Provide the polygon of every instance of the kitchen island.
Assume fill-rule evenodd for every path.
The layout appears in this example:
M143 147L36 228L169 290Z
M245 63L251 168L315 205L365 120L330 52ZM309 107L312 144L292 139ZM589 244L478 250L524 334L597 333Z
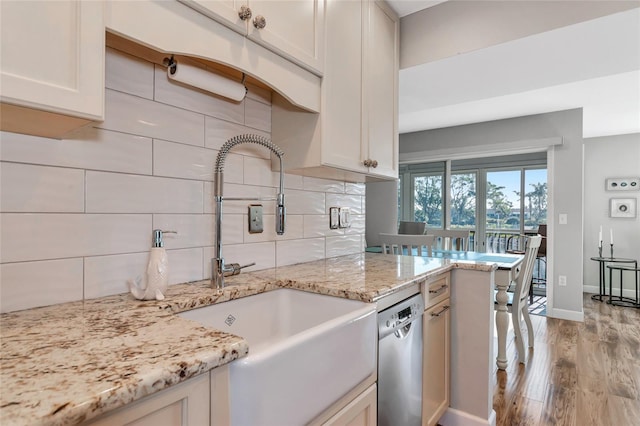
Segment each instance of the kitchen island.
M0 372L0 423L5 425L42 424L77 424L230 362L247 354L250 349L244 338L201 326L173 314L283 287L375 303L380 310L411 294L417 294L426 280L447 272L452 272L451 395L451 410L445 415L468 419L478 424L494 424L490 378L493 361L493 287L495 264L442 259L362 253L238 275L227 279L227 287L222 290L213 290L206 281L171 286L164 301L139 301L125 294L3 314L0 318L1 333Z

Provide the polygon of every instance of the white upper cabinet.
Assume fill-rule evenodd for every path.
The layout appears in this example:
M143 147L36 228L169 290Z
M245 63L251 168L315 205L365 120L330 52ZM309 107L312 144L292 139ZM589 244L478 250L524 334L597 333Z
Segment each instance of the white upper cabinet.
M287 152L285 163L286 171L307 175L353 181L364 181L370 179L395 179L398 175L398 139L397 122L398 118L399 20L393 11L383 2L364 0L360 1L332 1L326 3L326 61L321 93L321 111L319 115L302 112L291 107L284 101L275 96L273 100L272 121L272 139Z
M107 30L119 36L157 51L204 59L238 70L260 81L284 97L289 102L307 111L319 112L321 78L275 51L251 40L247 35L248 27L242 22L244 30L240 31L234 23L239 20L234 1L181 0L177 1L109 1L105 8L105 23ZM325 0L314 2L305 0L300 2L294 1L263 2L281 5L303 3L317 5L317 28L311 24L309 31L322 31L323 22L320 18L324 16L321 12ZM291 35L282 37L295 39L295 25L282 30L291 30ZM290 42L301 44L304 36ZM281 17L266 22L282 22ZM318 37L313 43L320 43L322 38Z
M1 53L0 62L0 97L2 104L2 129L24 133L40 128L51 133L42 135L57 137L92 120L102 120L104 108L104 59L105 51L103 13L103 3L99 1L4 1L0 2Z
M323 74L324 0L246 0L242 1L228 0L178 0L194 9L240 33L257 43L273 51L319 76Z
M398 106L398 90L399 46L398 39L399 23L396 15L387 8L385 4L377 1L369 3L368 14L365 43L367 47L365 51L365 71L363 75L364 119L367 133L363 139L363 145L362 150L369 166L369 174L375 176L396 178L398 174L398 132L397 128Z

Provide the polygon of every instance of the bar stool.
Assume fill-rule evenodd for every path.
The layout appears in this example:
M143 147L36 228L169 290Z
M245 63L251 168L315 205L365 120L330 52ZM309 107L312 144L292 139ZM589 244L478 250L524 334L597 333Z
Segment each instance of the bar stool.
M620 265L608 265L609 273L609 283L610 291L609 289L610 296L609 303L613 305L620 306L640 308L640 294L639 290L640 278L640 269L636 260L634 266ZM634 272L635 278L635 298L632 298L623 296L623 273L626 272ZM614 269L615 270L619 271L620 281L620 292L619 296L612 295L612 277Z

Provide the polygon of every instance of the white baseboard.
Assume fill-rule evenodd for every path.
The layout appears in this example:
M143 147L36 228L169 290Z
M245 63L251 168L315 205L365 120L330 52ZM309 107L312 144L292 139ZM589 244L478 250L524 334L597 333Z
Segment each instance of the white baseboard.
M583 285L583 293L599 294L599 287L597 286ZM635 299L636 295L635 293L635 289L623 289L623 296L630 298ZM612 291L614 295L619 295L619 287L612 287ZM609 290L607 285L606 292L608 295Z
M496 414L495 410L491 410L489 419L484 419L453 408L448 408L447 410L438 422L440 424L444 426L496 426Z
M574 311L555 308L549 309L548 307L546 316L549 317L560 319L582 322L584 321L584 311L577 312L579 311Z

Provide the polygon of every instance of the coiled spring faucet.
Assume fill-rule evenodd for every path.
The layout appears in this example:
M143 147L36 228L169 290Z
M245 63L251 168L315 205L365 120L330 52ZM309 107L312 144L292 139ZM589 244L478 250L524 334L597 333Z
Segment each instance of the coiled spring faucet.
M280 165L280 180L278 193L276 199L276 219L275 228L278 235L285 234L285 217L286 211L284 201L284 171L282 158L284 154L282 150L268 139L258 135L246 134L233 137L223 144L217 156L214 172L214 197L216 205L215 244L215 256L212 260L212 286L217 289L224 288L224 275L237 275L242 268L254 265L255 263L242 266L236 263L226 264L222 255L222 206L224 198L223 193L223 172L225 159L230 150L237 145L251 143L266 147L278 157ZM227 200L273 200L273 198L242 198L228 197Z

